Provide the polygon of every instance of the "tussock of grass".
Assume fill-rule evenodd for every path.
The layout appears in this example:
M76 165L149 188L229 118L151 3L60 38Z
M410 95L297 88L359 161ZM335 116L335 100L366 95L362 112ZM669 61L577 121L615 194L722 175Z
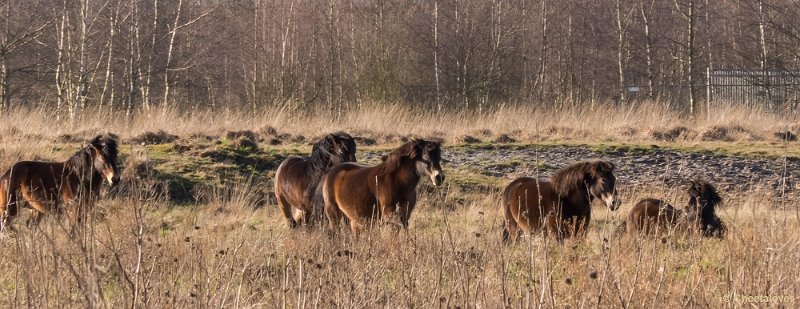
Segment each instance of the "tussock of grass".
M126 141L129 143L145 145L164 144L170 143L178 139L177 135L170 134L162 130L155 132L145 132Z
M514 246L501 245L497 204L498 192L476 195L461 192L455 195L468 199L453 199L447 189L423 192L408 233L394 235L389 228L376 228L355 239L346 233L334 236L318 230L289 231L271 201L259 209L258 181L246 182L207 193L206 202L195 207L163 208L158 199L119 199L105 201L85 240L68 240L57 221L46 221L38 231L21 230L14 239L2 238L0 268L8 275L0 277L0 298L6 306L83 306L91 303L123 308L133 303L144 307L250 306L283 304L302 307L323 306L422 306L442 303L451 307L556 306L644 307L656 302L666 305L725 306L724 295L795 295L799 256L793 248L800 245L795 233L799 227L796 210L770 210L764 207L764 192L756 191L725 195L728 202L720 214L731 230L726 240L690 238L638 238L614 232L633 201L646 196L663 197L681 207L682 193L671 188L649 187L631 188L624 193L625 207L614 213L600 206L594 209L592 228L586 240L569 240L562 244L537 236L527 237ZM26 297L30 292L49 297Z
M364 104L365 109L346 112L338 120L323 111L302 112L282 107L267 108L255 114L236 110L210 111L196 110L189 114L171 110L139 111L129 118L103 112L86 111L82 119L60 121L58 130L52 130L53 117L45 110L16 110L0 116L0 140L11 141L33 136L54 140L63 134L73 140L108 131L118 132L124 140L154 134L161 131L184 137L193 135L222 136L246 132L253 132L249 138L270 144L303 143L337 129L345 130L356 136L373 139L379 143L399 143L409 136L434 137L456 142L468 134L487 141L504 135L522 143L549 140L595 141L600 140L634 142L657 141L701 141L705 140L746 141L773 139L774 133L789 131L796 135L800 122L797 115L772 113L754 108L718 103L711 115L686 116L658 102L639 102L630 105L596 104L592 110L579 105L558 109L549 106L530 103L498 106L481 115L468 111L450 110L446 115L438 116L422 110L400 104Z

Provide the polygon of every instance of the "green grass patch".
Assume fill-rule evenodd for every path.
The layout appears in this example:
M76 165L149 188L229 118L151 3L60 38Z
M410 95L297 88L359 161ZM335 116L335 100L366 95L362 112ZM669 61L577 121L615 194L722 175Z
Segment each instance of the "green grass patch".
M447 178L446 180L451 185L463 191L476 191L486 192L495 191L501 188L504 182L502 178L494 177L478 174L460 172L450 171L446 171Z

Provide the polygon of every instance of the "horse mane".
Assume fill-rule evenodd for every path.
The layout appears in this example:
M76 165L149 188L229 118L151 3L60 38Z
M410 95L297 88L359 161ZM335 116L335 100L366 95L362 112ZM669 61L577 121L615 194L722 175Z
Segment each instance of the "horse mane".
M382 163L379 164L379 174L384 175L393 172L399 168L403 158L408 158L412 157L416 155L416 149L419 144L423 140L415 139L408 142L395 149L386 156Z
M105 155L109 160L113 162L117 162L118 156L118 144L116 135L112 134L106 134L108 135L98 136L94 139L99 142L100 147L98 147Z
M341 131L329 134L314 143L312 147L312 152L308 159L308 167L309 171L308 175L319 176L329 168L334 155L334 149L336 142L343 143L347 152L345 155L355 151L355 144L352 137L344 132Z
M714 185L707 181L699 179L695 179L690 181L688 192L690 196L695 202L696 205L688 205L688 210L698 214L702 225L703 231L707 235L715 233L718 231L724 233L725 227L721 220L715 213L715 208L723 203L723 200L718 193Z
M404 158L415 158L419 155L421 155L420 151L423 149L425 144L428 143L436 146L437 148L442 146L440 141L429 141L416 138L406 143L395 149L387 155L382 158L383 162L378 165L380 175L383 175L391 173L397 170L402 162Z
M550 180L556 192L561 196L566 196L571 192L575 190L585 189L584 182L587 178L602 176L606 171L613 171L615 167L613 163L606 161L592 161L588 162L582 162L574 163L556 171L551 175Z
M66 170L80 177L84 176L86 172L86 168L91 166L91 155L88 146L84 146L73 155L66 161L64 166Z
M117 162L118 154L118 144L115 135L111 134L107 135L99 135L90 141L89 145L84 146L68 159L65 163L65 169L70 171L80 177L84 176L88 167L90 171L92 167L92 162L91 147L94 147L103 153L106 158L113 162Z

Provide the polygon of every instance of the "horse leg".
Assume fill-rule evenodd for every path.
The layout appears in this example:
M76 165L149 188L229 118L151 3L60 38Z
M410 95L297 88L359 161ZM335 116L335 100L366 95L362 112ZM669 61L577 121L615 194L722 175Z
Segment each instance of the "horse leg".
M291 207L292 213L292 217L295 222L297 227L303 226L306 223L304 219L305 215L305 211L301 209L296 207Z
M30 218L26 221L26 226L27 224L28 228L32 228L38 226L42 220L44 216L44 214L35 209L31 209L31 214Z
M27 201L29 206L31 207L31 216L26 222L26 224L29 228L37 226L42 220L49 212L48 210L40 201L31 199Z
M294 215L292 209L293 208L290 204L280 192L276 192L276 198L279 208L283 213L289 227L293 229L299 225L294 218Z
M588 235L590 219L590 214L586 214L586 215L582 217L578 217L576 220L576 235L574 236L581 238L585 238L587 234Z
M383 207L381 211L381 216L377 216L370 221L376 222L391 226L395 232L399 231L401 229L406 227L404 222L403 217L404 216L400 207Z
M546 227L542 230L549 234L544 236L548 238L551 234L560 244L569 234L568 221L562 219L557 217L558 216L551 211L544 220L546 220Z
M504 243L509 244L516 242L519 236L519 230L517 225L515 221L511 220L509 221L504 221L502 228L502 238Z
M7 177L0 178L0 231L7 227L10 231L14 231L12 224L13 219L17 215L19 207L19 198L18 191L24 188L20 184L19 179L15 178L10 175Z
M309 227L314 223L313 220L314 211L309 210L305 210L298 208L293 208L293 217L298 227L303 226ZM305 209L309 209L306 206Z
M361 231L365 230L364 229L364 224L361 223L359 219L351 219L350 222L352 234L356 236L360 235Z
M17 205L10 205L5 209L0 212L0 231L7 229L13 232L15 227L11 225L11 221L17 216Z
M329 226L332 230L337 228L343 217L343 214L339 208L339 206L333 201L328 201L325 205L325 214L328 219ZM354 220L350 220L350 224L352 225Z
M0 198L0 231L7 228L11 231L13 231L13 228L11 224L14 217L16 217L18 210L16 193L9 194L3 192Z
M310 203L304 208L308 210L304 214L304 221L308 224L312 226L319 224L324 224L324 220L325 216L324 211L324 200L322 192L322 186L323 185L319 184L310 198Z
M32 209L33 217L26 222L30 227L30 223L38 224L42 219L46 215L50 215L50 209L46 206L38 199L26 188L23 186L20 191L22 192L22 196L24 199Z
M630 236L634 236L638 233L640 233L640 227L639 227L637 222L638 220L637 216L636 216L632 214L621 224L619 228L622 231L624 227L624 231Z
M516 241L519 235L519 227L510 210L505 207L503 209L504 214L504 218L502 234L503 242L508 244Z
M80 202L76 201L70 201L63 205L65 210L65 214L67 218L70 229L69 235L74 238L76 232L76 228L79 228L83 222L83 215L85 215L81 210L82 206Z
M572 217L570 218L564 219L562 222L562 231L565 239L566 238L571 238L576 236L578 232L578 221L576 217Z
M299 219L299 225L311 226L315 223L314 220L315 212L313 211L301 211Z

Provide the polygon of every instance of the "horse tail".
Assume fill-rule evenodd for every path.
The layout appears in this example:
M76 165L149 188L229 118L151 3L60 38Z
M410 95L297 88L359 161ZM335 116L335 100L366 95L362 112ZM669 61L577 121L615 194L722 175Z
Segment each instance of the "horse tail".
M4 217L4 215L7 205L9 192L8 191L8 184L9 180L6 173L0 177L0 178L0 217ZM0 226L0 229L2 229L2 226Z
M324 213L325 201L324 203L322 182L320 179L314 186L313 191L311 195L310 204L314 218L314 220L320 220L325 217Z
M336 201L335 192L334 180L339 169L333 168L323 175L318 187L318 192L320 191L322 197L324 213L327 218L329 227L333 229L340 223L342 214Z
M10 226L11 220L17 213L17 207L15 198L16 196L16 186L12 187L11 182L12 184L11 173L15 167L12 167L0 177L0 231Z
M280 200L280 192L281 184L280 184L284 171L286 165L289 159L287 159L282 162L281 163L276 170L276 172L274 178L274 193L276 197L277 200Z
M506 186L501 194L500 205L499 203L501 215L502 215L504 219L508 211L508 209L507 205L509 204L510 198L510 191L511 193L513 188L516 184L516 181L515 181Z
M285 171L287 162L289 162L293 158L288 158L281 163L276 171L274 179L274 192L276 200L278 207L284 215L288 225L291 229L297 227L297 223L292 212L292 207L286 200L282 191L283 175Z
M509 244L515 241L518 233L518 227L510 208L512 203L512 193L521 183L520 179L517 179L505 187L501 195L500 204L500 214L503 219L501 226L502 232L502 239L504 243Z

